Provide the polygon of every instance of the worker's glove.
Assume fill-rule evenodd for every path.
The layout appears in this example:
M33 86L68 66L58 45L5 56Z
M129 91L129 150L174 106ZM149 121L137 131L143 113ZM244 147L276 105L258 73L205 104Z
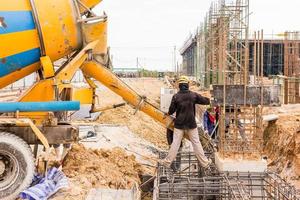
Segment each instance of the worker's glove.
M209 132L207 131L209 130L205 130L204 133L206 135L208 135Z

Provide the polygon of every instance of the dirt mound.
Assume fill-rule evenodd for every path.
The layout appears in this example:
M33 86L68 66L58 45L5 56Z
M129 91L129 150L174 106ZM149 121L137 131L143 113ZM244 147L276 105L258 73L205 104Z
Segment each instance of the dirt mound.
M268 158L269 163L268 164L270 169L274 170L278 173L284 178L293 183L294 183L297 188L300 189L300 115L281 115L276 123L269 124L269 126L265 129L264 136L265 146L264 151Z
M87 149L81 144L75 144L69 153L64 163L63 171L67 176L71 178L76 177L80 177L84 176L90 181L93 187L107 187L117 189L128 189L132 188L134 184L140 182L139 176L142 172L142 167L136 161L134 155L127 155L123 149L116 148L111 151L107 150L95 150Z
M58 200L65 199L63 200L85 199L90 189L95 188L129 189L140 183L139 175L143 173L143 169L141 165L137 163L135 157L132 155L127 155L124 150L117 148L110 151L108 150L97 150L87 149L81 144L75 144L72 148L65 160L63 167L63 171L69 179L70 183L70 188L65 191L61 191L52 198Z

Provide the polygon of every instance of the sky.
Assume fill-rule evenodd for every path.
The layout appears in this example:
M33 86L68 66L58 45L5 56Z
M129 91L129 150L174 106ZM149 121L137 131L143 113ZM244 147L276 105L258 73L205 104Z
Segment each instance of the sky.
M138 62L138 66L151 70L166 71L174 70L175 57L173 52L176 52L176 61L180 64L181 58L178 50L181 48L184 42L191 33L193 33L203 20L213 0L115 0L104 0L101 4L95 8L95 12L100 15L104 10L108 16L108 44L111 48L111 55L112 53L114 67L121 68L129 68L136 67ZM300 0L250 0L250 32L257 30L264 29L266 37L271 37L271 33L281 33L287 30L300 30Z

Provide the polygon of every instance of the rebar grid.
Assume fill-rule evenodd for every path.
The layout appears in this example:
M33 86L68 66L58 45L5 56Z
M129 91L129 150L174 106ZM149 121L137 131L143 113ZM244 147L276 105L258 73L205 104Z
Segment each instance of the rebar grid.
M278 175L278 174L267 172L266 174L265 181L268 185L264 187L267 193L267 194L275 199L284 199L295 200L299 199L299 195L296 189L289 184Z
M273 200L273 199L280 200L298 200L295 188L291 186L277 175L269 172L263 173L245 173L233 172L219 173L213 166L208 170L204 170L199 164L193 153L188 152L186 153L179 153L177 160L179 167L175 173L170 169L160 165L158 167L157 178L156 182L157 190L154 194L154 199L159 200L198 200L202 199L211 200ZM161 153L159 158L164 158L166 153ZM213 159L213 154L207 154L207 156Z
M221 155L225 156L229 154L233 155L237 154L240 156L250 156L260 157L262 149L263 143L263 138L262 113L262 107L234 106L226 109L221 109L222 111L220 115L219 130L219 151Z

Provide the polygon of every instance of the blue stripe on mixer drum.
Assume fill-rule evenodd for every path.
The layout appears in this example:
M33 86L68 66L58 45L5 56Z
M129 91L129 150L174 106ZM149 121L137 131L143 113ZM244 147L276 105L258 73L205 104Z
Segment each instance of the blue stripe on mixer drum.
M18 32L22 31L35 29L35 25L33 17L31 11L0 11L0 34L4 34L9 33Z
M23 68L27 66L35 63L39 61L41 56L39 47L28 51L22 52L18 54L13 55L5 58L1 58L0 61L0 77L2 77L11 73L15 71Z

